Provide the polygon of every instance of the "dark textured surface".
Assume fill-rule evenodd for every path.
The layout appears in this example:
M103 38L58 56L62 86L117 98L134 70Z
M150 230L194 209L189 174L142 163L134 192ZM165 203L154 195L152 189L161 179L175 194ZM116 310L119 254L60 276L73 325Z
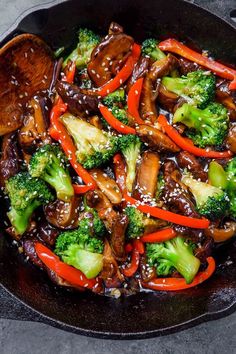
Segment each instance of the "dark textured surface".
M32 317L29 318L30 314L24 311L22 311L20 307L16 305L15 306L16 302L14 301L12 301L7 307L7 303L6 298L7 297L3 296L3 301L1 297L1 304L4 304L5 301L6 306L2 306L2 309L6 308L8 309L11 308L12 310L12 312L10 314L7 309L7 313L7 316L13 318L19 318L19 315L21 319L23 314L23 319L31 319ZM144 343L144 344L139 346L145 350L140 352L154 352L154 345L153 348L151 342L155 343L153 341L149 341L150 348L145 345L145 341L140 342L138 343ZM228 340L228 344L227 349L230 350L231 348L231 344L235 343L235 336L231 337L231 340ZM232 1L223 1L225 2L221 2L221 4L224 3L224 11L225 9L225 4L232 6L229 8L233 9L232 8L234 2ZM216 1L210 1L209 3L208 1L208 6L213 6L214 10L217 10L216 4ZM132 347L135 352L136 347L132 346L132 344L130 344L125 352L133 352L132 349ZM174 339L182 338L181 337L181 335L175 335L171 337L170 336L167 338L172 338L174 344ZM229 331L230 333L230 329L233 328L234 319L233 321L229 323ZM227 299L224 294L217 293L219 294L217 296L223 297L227 303ZM214 304L215 304L217 308L217 304L216 303L217 297L214 297L213 306L213 310L214 308ZM188 336L187 334L187 337L184 333L192 333L190 332L195 330L190 330L188 331L183 333L183 336L185 335L186 340ZM206 325L202 326L202 328L205 326L209 326L209 328L212 328L211 324ZM70 348L68 345L67 350L71 350L73 353L73 348ZM225 324L223 327L228 323L227 319L225 320L223 320ZM35 320L40 319L40 316L36 317L34 316ZM169 351L168 350L168 345L164 352L171 352ZM89 353L90 352L92 353L94 349L93 350L91 346ZM191 307L187 306L187 308L189 311ZM122 346L121 348L120 346L120 350L124 351ZM13 350L11 351L10 347L8 352L13 352ZM180 312L183 311L180 307L179 310ZM115 350L114 348L118 348L118 346L114 346L113 348ZM207 3L206 1L202 1L202 3ZM86 343L87 339L85 340L84 338L84 343ZM199 306L201 306L204 304L200 303ZM231 316L231 318L235 318L235 316ZM92 340L93 343L97 342L93 340ZM208 351L208 348L206 352L210 352L212 351ZM223 352L223 351L219 349L220 351L218 352ZM182 351L183 353L184 347L181 348L183 349ZM194 333L198 333L196 331L196 329ZM214 350L212 346L212 348L210 350ZM219 1L217 1L218 5L219 3ZM219 336L219 331L218 333L218 338ZM233 344L232 346L232 351L233 349ZM220 323L220 321L216 322L219 323ZM51 331L54 331L52 328ZM164 351L164 345L162 348L163 348ZM196 351L191 351L194 352L198 352ZM70 338L74 338L76 337L72 337ZM4 314L5 313L1 314L4 315ZM65 336L67 335L65 334L64 334ZM109 346L106 347L109 348ZM214 347L217 348L217 346ZM178 351L180 349L179 347ZM218 8L219 10L219 5ZM20 329L20 324L19 327ZM200 352L200 347L199 350ZM27 353L27 348L26 351ZM102 351L105 352L107 351Z

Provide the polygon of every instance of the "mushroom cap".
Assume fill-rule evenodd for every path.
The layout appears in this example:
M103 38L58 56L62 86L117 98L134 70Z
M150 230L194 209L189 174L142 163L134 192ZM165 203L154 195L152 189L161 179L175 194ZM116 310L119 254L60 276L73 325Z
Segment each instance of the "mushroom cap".
M0 135L4 135L17 129L21 126L25 105L34 94L40 91L47 90L52 79L54 66L53 53L44 41L38 37L32 34L23 34L15 37L0 49L0 85L1 89L0 94Z

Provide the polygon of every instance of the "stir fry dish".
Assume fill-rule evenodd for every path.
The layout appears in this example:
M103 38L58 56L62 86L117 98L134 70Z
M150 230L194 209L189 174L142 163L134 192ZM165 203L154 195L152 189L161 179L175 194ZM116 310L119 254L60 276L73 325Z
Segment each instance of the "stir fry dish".
M206 51L199 53L177 40L170 38L160 42L154 38L147 38L141 44L125 33L119 24L112 22L106 37L101 37L88 28L79 29L77 46L72 49L59 48L55 53L40 39L33 35L24 34L15 38L0 50L1 113L0 118L1 151L0 162L1 204L5 212L5 229L26 259L47 273L50 279L57 285L82 291L88 289L96 293L118 297L122 294L129 295L141 290L176 291L197 286L210 278L215 270L214 250L235 236L236 227L236 70L212 59Z

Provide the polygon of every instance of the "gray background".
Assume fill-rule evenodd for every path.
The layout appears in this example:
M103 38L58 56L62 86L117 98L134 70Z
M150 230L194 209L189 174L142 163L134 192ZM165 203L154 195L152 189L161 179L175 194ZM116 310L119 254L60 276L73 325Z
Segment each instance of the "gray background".
M148 354L157 353L161 353L165 354L172 353L190 354L195 353L215 353L219 354L230 353L236 353L236 313L221 320L219 320L200 325L197 327L174 334L154 339L126 341L102 340L88 338L72 334L38 323L17 321L13 320L0 319L0 354L19 354L58 353L56 354L67 353L101 354L110 353L114 354L121 353L144 353ZM0 0L0 34L7 30L8 28L22 12L28 9L28 7L49 2L48 0ZM236 8L236 0L222 0L220 8L215 9L216 1L197 0L199 1L190 1L201 4L205 7L225 13L225 2ZM1 303L0 305L0 317L1 315Z

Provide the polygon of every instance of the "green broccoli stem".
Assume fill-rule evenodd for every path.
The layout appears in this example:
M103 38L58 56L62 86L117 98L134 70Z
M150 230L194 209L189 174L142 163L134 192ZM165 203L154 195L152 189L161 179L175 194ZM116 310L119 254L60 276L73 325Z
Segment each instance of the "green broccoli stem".
M171 241L173 242L169 241L165 242L166 248L163 248L162 254L163 258L169 260L177 270L185 279L187 284L192 282L199 269L200 265L200 260L193 255L189 247L184 243L184 239L180 237L177 237Z
M126 186L128 191L131 192L132 192L133 185L136 175L136 163L140 150L138 146L137 146L133 149L129 149L129 148L122 154L124 154L127 166L127 167Z
M74 196L74 191L69 174L65 171L63 167L59 164L57 159L53 157L53 160L50 165L47 166L45 170L43 175L42 178L55 189L57 194L57 198L64 201L67 201Z
M186 79L179 78L175 77L164 77L163 76L162 83L168 91L174 92L176 94L180 96L182 95L184 90L186 86Z
M184 104L178 109L177 109L174 115L173 119L173 123L183 122L188 128L193 128L197 130L201 128L202 124L208 122L209 118L209 114L199 109L188 104Z
M189 187L196 201L198 207L204 205L209 197L213 197L221 192L221 190L216 187L213 186L203 182L196 180L195 181L192 177L184 176L182 179L182 181L185 185Z
M128 191L131 192L132 192L133 184L135 179L136 173L136 166L131 162L127 162L127 169L126 186Z
M224 189L227 187L227 177L226 173L221 165L215 161L211 161L209 165L208 176L208 178L211 184L212 185L219 188Z
M7 214L8 217L12 225L15 229L18 234L21 235L27 230L29 223L30 218L34 211L41 203L40 201L34 200L27 208L21 211L14 209L16 208L11 207L10 211Z
M79 55L79 45L77 48L73 50L66 60L65 60L63 64L63 68L65 68L65 67L68 62L69 61L74 62L76 63L76 67L80 69L80 68L84 68L87 63L89 59L85 60L84 56ZM90 58L91 54L93 49L91 49L87 52L88 58Z
M147 38L142 44L142 54L145 55L149 56L151 59L155 61L160 60L166 57L165 53L161 51L159 47L158 48L158 43L156 39L152 38Z
M140 152L141 148L141 142L137 136L135 135L126 135L120 138L120 147L125 159L127 167L126 182L127 191L132 192L133 185L136 175L136 164L139 157Z
M227 165L225 170L227 178L227 182L226 191L229 197L230 201L230 213L235 219L236 217L236 159L235 157L229 161Z
M83 249L78 245L72 243L64 253L62 257L63 261L68 264L73 266L78 269L85 274L85 276L89 279L95 278L101 271L103 267L103 255L98 253L93 253Z

